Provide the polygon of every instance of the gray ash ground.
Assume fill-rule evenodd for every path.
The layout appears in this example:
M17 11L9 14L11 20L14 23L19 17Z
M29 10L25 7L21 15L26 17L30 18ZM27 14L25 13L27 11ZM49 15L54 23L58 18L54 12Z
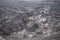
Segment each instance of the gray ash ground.
M57 37L57 35L60 35L60 2L59 4L60 1L58 0L52 0L54 1L50 0L38 1L29 2L31 1L12 1L14 2L10 1L5 0L7 1L5 1L1 0L0 3L0 36L4 37L5 39L6 40L59 40L60 36ZM56 36L55 38L55 34L57 34ZM55 39L56 38L58 39Z

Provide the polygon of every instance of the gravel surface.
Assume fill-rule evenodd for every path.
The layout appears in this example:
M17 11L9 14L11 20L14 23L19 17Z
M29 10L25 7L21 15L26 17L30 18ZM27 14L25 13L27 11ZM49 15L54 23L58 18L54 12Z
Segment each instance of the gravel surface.
M1 38L0 36L1 40L59 40L60 38L59 34L60 36L60 1L58 0L50 0L36 1L22 1L21 0L19 1L14 0L16 1L13 0L9 1L10 0L6 1L8 0L0 0L0 34Z

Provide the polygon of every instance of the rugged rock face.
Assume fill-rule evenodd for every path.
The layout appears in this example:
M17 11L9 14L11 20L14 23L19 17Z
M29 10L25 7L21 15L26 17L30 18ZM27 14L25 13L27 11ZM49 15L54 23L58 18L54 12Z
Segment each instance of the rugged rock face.
M56 33L58 35L59 34L60 36L59 31L60 33L60 8L59 3L60 5L59 0L52 0L54 1L50 0L38 1L33 2L35 1L31 2L27 1L12 1L14 2L9 1L5 0L7 1L3 1L1 0L0 5L0 35L4 37L5 39L6 40L46 40L44 39L49 40L44 37L48 37L46 36L50 37L50 35L53 35L53 37ZM52 38L51 40L53 40ZM57 38L56 40L58 40Z

